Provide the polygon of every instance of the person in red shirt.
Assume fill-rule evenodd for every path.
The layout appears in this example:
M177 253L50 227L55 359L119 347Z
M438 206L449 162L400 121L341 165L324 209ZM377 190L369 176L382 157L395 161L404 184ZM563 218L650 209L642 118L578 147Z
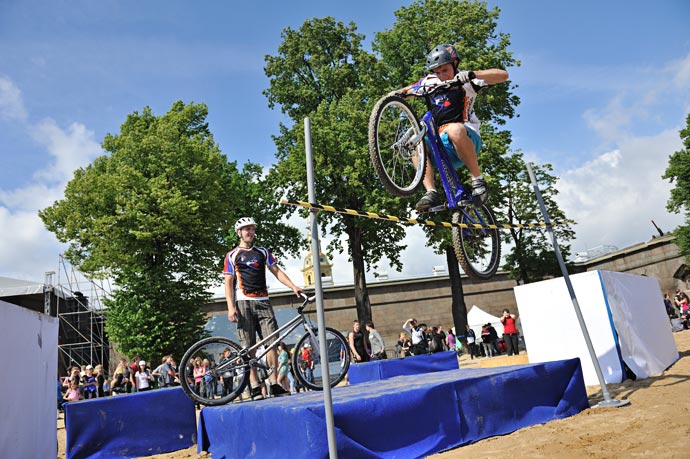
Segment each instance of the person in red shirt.
M518 342L518 331L516 325L517 314L511 314L508 309L504 309L503 314L500 320L504 328L504 340L506 344L507 355L519 355Z

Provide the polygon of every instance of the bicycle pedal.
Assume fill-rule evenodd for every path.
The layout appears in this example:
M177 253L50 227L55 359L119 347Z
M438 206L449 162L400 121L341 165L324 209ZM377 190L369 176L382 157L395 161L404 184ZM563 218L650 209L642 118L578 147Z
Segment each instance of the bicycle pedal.
M448 210L448 207L446 203L443 204L438 206L436 206L432 207L426 210L427 213L430 213L443 212Z

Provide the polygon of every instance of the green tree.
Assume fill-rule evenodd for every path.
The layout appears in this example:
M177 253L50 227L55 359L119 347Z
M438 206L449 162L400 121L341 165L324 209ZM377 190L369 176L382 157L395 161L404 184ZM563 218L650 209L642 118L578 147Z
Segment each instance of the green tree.
M525 284L552 276L561 276L561 270L546 229L523 228L512 228L505 233L512 244L510 252L506 254L503 269L509 271L511 276L519 284ZM501 179L502 196L505 198L506 217L502 222L514 226L543 221L543 217L528 174L522 153L516 152L504 158L500 165L496 169L496 173ZM550 164L532 166L550 221L567 223L568 224L554 226L553 230L564 259L568 257L570 250L569 242L574 236L572 225L576 222L568 219L555 200L559 192L556 188L557 178L551 174L553 169Z
M686 127L679 132L681 140L683 144L683 148L670 155L668 166L662 178L669 179L671 183L675 182L666 206L669 212L677 213L684 212L686 225L681 225L674 230L676 238L676 242L685 258L690 260L690 113L686 119Z
M225 239L238 212L235 198L242 181L234 163L229 163L214 141L206 123L207 107L203 104L184 104L178 100L165 115L158 117L147 107L128 116L117 135L105 135L103 147L107 154L96 159L91 165L77 170L65 190L65 198L40 211L39 215L48 229L62 242L69 243L65 257L83 272L99 278L110 277L117 286L107 306L106 330L112 342L118 343L120 351L129 355L137 353L151 360L169 352L179 355L199 336L205 320L200 307L209 298L208 287L219 280L219 265L226 247Z
M280 135L275 138L278 162L270 173L274 190L293 199L305 200L307 194L303 119L308 116L312 124L316 198L320 202L347 208L401 210L405 203L388 195L378 184L368 158L367 130L369 113L374 102L384 92L385 82L376 58L362 49L363 36L357 33L355 24L346 24L328 18L306 20L299 30L285 29L282 34L283 39L276 56L266 56L265 74L270 78L270 87L265 91L271 107L278 105L292 120L292 126L281 124ZM400 242L406 233L403 227L367 219L322 213L319 217L323 231L334 236L326 251L343 251L341 236L346 235L348 252L352 262L358 319L364 321L371 318L371 308L366 287L366 262L374 269L385 256L395 268L400 269Z

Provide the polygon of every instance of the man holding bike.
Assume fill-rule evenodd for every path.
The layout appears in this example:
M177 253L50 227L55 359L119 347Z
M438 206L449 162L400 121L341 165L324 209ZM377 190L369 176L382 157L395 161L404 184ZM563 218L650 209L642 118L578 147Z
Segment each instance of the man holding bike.
M494 69L471 71L458 70L459 56L454 46L449 44L442 44L435 47L428 55L426 69L432 73L413 84L394 93L402 97L424 97L438 130L440 138L455 168L466 165L472 177L472 198L476 205L484 204L488 199L489 193L487 183L483 178L479 167L477 157L482 145L479 129L480 122L475 113L474 104L477 96L482 89L490 85L505 82L508 78L508 73L501 69ZM417 211L425 211L444 202L442 196L436 191L432 168L427 168L424 173L423 184L427 192L416 205ZM436 86L445 82L458 83L445 90L435 92L431 95L427 95L425 90L430 86Z
M226 254L223 268L225 293L228 310L228 320L237 323L238 336L244 348L252 346L256 343L257 325L262 336L267 336L278 329L274 313L269 301L268 290L266 282L266 268L281 282L299 296L303 293L277 265L275 259L269 250L253 245L256 234L256 223L252 217L242 217L235 223L235 230L240 240L239 244ZM269 376L272 395L283 395L288 393L276 383L277 367L277 353L273 346L266 355L268 366L273 370ZM254 400L263 398L256 368L252 365L250 373L251 395Z

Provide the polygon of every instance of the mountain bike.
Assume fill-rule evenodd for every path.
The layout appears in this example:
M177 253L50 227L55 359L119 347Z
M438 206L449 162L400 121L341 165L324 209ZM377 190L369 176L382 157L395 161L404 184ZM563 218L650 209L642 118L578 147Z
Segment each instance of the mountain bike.
M468 229L452 226L452 239L455 253L462 268L469 277L479 280L489 279L497 272L500 260L500 238L493 213L487 205L474 205L470 189L463 186L439 137L438 131L430 111L425 112L421 124L411 105L403 98L394 94L388 94L379 100L372 110L369 122L369 154L375 171L385 189L396 197L411 197L422 183L425 169L428 165L425 149L429 149L437 165L447 200L445 204L431 208L429 212L451 211L452 223L468 225ZM427 88L425 96L461 83L452 81L443 83Z
M304 300L296 309L298 315L249 348L245 348L225 337L211 337L202 339L191 346L184 355L179 366L179 377L182 388L188 397L198 403L210 406L227 404L242 394L249 383L250 368L264 369L267 373L271 371L260 359L281 341L288 343L286 339L291 332L302 326L306 332L296 341L291 361L294 375L304 387L315 390L323 390L323 366L328 365L330 379L329 383L332 388L342 381L348 372L351 356L348 343L343 335L335 329L326 327L327 355L321 357L317 327L305 316L304 309L315 300L315 296L309 296L302 294ZM201 381L197 385L193 372L194 363L197 358L211 362L221 361L206 369ZM262 345L265 350L257 352Z

